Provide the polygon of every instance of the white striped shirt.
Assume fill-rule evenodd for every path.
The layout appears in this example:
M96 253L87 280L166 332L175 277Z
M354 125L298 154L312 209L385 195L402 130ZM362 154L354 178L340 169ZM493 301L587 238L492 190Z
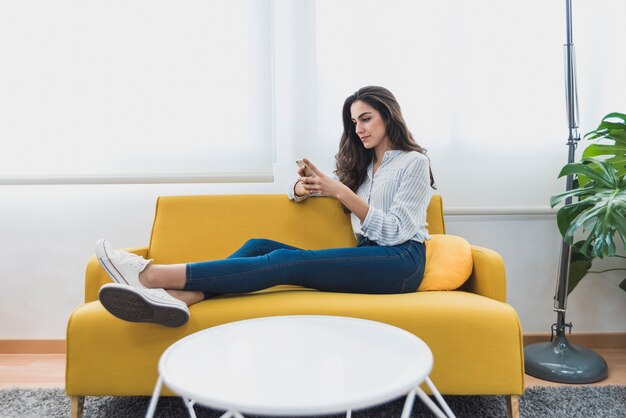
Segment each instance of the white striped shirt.
M367 175L355 194L368 203L369 210L363 223L352 213L351 220L353 230L358 240L365 237L381 245L388 246L400 244L409 240L421 242L430 239L427 229L426 212L433 192L430 185L429 162L427 157L417 151L408 151L392 150L385 153L382 162L375 175L373 175L373 161L368 168ZM295 197L292 186L288 197L293 200L300 201L305 199Z

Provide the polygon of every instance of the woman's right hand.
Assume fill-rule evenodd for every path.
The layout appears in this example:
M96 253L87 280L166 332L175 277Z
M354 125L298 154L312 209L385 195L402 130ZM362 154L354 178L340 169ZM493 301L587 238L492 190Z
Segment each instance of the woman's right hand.
M294 191L297 197L301 197L308 194L308 193L305 189L302 181L298 181L295 186L294 189Z
M301 197L308 194L307 190L306 190L302 181L298 181L295 185L294 187L294 191L297 197ZM305 169L304 167L300 167L297 172L299 177L304 177L305 175Z

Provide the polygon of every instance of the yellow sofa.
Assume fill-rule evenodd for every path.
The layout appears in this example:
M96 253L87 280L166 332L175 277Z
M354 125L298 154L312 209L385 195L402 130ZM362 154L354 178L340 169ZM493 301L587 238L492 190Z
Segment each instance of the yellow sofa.
M338 315L376 320L397 326L417 335L429 345L434 355L434 367L431 378L443 395L507 395L510 415L516 413L518 395L522 394L524 385L522 335L517 313L506 302L505 273L502 258L493 250L472 246L473 269L470 278L460 289L452 291L422 291L404 294L380 295L321 292L294 286L279 286L252 294L223 296L192 305L190 322L179 328L169 328L154 324L125 322L109 314L98 301L98 290L102 285L111 281L94 257L88 262L85 281L85 303L72 313L67 328L66 392L72 399L72 416L81 416L84 396L123 395L150 395L158 378L157 365L160 356L167 347L184 336L215 325L257 317L300 314ZM225 258L250 238L269 238L310 250L356 245L348 215L344 214L337 201L329 198L313 198L301 203L290 202L285 195L209 195L159 197L149 247L130 249L158 263L175 263ZM441 196L434 195L427 211L430 234L445 234Z

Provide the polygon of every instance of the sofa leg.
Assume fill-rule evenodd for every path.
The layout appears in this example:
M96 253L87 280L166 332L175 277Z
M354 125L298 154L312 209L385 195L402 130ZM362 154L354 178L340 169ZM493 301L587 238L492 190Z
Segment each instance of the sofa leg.
M70 413L70 417L73 418L83 418L83 414L84 402L85 399L84 396L72 396L71 398Z
M517 395L508 395L510 396L506 396L507 400L507 417L510 418L518 418L520 417L519 412L519 396Z

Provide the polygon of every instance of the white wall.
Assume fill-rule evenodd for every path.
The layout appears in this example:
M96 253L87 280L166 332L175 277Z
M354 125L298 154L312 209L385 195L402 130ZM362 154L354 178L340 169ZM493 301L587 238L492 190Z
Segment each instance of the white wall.
M316 58L304 52L316 42L305 31L289 30L311 24L308 8L315 7L312 1L297 9L282 8L277 12L286 14L275 29L277 62L276 69L276 108L278 116L275 131L274 182L270 184L112 185L0 186L0 318L0 339L63 339L68 316L83 300L84 269L97 239L107 237L118 247L144 246L148 243L156 198L161 195L232 193L284 193L294 177L294 159L308 155L328 172L331 168L338 144L330 138L318 138L316 115L317 110L315 76L307 73L306 68L314 68L301 63ZM525 332L548 332L556 317L552 310L560 244L560 238L552 215L447 215L448 233L463 236L471 242L497 250L504 258L508 277L507 290L508 300L518 312ZM573 322L575 332L626 332L626 294L617 287L623 275L614 272L585 278L569 299L567 320ZM435 173L438 177L447 208L482 205L481 195L494 197L503 194L502 188L487 189L480 186L480 179L472 175L472 163L460 168L458 173L437 173L437 150L424 138L421 144L431 150ZM514 185L527 191L545 188L544 181L552 183L565 158L564 140L557 140L564 154L552 153L553 143L544 145L554 160L537 169L546 172L546 178L526 176L521 172ZM469 198L463 199L445 192L454 181L468 181ZM525 205L516 201L514 205Z

